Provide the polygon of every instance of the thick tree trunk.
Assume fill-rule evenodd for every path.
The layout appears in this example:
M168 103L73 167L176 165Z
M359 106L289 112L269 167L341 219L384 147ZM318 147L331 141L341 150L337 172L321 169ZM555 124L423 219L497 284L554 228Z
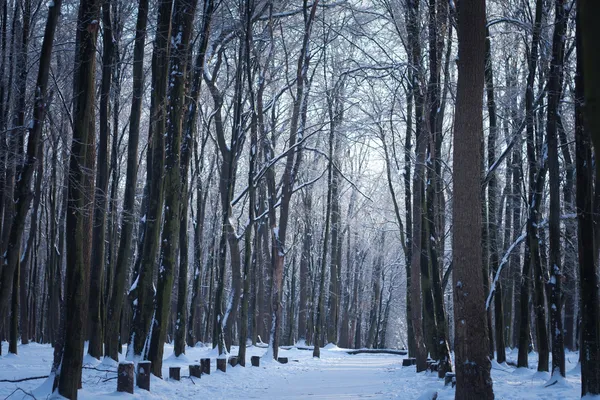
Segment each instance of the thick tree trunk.
M465 399L494 399L488 354L488 339L485 315L482 269L479 265L482 259L481 234L481 154L478 150L482 139L482 94L484 83L485 26L485 0L461 0L458 22L458 77L454 132L453 211L453 263L454 303L456 371L456 398Z
M580 349L582 368L582 396L600 394L600 330L598 325L600 318L597 268L595 260L595 248L593 205L592 178L593 174L590 138L594 146L594 153L596 160L600 151L600 112L599 108L600 82L597 72L600 65L600 60L596 41L600 34L600 26L596 18L600 11L600 3L590 0L578 0L577 48L576 101L576 118L577 200L580 286L581 300L581 344ZM596 174L600 174L600 164L596 163Z
M66 221L67 264L65 282L65 308L64 347L61 365L57 372L59 394L70 399L76 399L81 379L83 348L85 339L83 329L87 321L88 293L91 250L91 219L93 208L93 182L95 135L94 129L95 95L96 42L99 25L100 0L80 0L76 40L75 66L73 92L75 96L73 108L73 138L69 166L68 201Z

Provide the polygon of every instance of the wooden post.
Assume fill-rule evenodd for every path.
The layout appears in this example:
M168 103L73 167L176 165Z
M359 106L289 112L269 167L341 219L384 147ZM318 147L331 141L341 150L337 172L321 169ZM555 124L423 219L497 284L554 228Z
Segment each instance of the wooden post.
M210 375L210 358L202 358L200 361L201 365L201 369L203 374L207 374Z
M228 361L231 366L232 367L233 367L237 366L238 362L238 357L236 356L231 356Z
M217 370L219 370L225 373L226 371L227 359L223 358L217 358L216 361L216 366Z
M181 368L179 367L169 367L169 379L180 381L180 372Z
M288 358L286 357L280 357L277 359L279 363L283 364L287 364L288 362Z
M117 392L126 392L132 394L134 393L134 362L121 361L118 366L117 387Z
M444 382L445 386L452 384L452 387L454 387L456 381L455 374L451 372L446 372Z
M255 367L259 367L260 363L260 356L251 356L251 365Z
M151 365L151 361L139 361L137 368L137 377L136 375L137 386L142 389L150 391L150 383Z
M404 367L413 366L411 365L416 365L416 358L405 358L404 360L403 358L402 366Z
M199 364L191 364L193 365L189 365L189 373L190 377L195 377L199 378L201 377L202 369L201 365Z

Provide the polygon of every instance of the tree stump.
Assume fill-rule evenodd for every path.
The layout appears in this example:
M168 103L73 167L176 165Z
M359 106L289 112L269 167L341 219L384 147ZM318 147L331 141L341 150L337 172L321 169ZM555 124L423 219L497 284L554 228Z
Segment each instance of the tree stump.
M203 358L200 360L201 368L201 372L204 374L210 375L210 358Z
M454 387L456 383L456 381L455 374L451 372L446 372L444 379L444 382L445 386L452 384L452 387Z
M428 360L427 363L427 370L428 370L432 372L437 372L439 368L439 363L438 361Z
M216 361L216 366L217 370L219 370L225 373L226 371L227 359L223 358L217 358Z
M191 364L193 365L189 365L189 373L190 377L194 377L201 378L202 368L200 364Z
M260 356L251 356L251 365L254 367L259 367L260 363Z
M233 356L229 358L228 363L232 366L230 367L234 367L238 365L238 358L237 356Z
M279 363L283 364L287 364L288 362L288 358L286 357L279 357L278 360Z
M402 365L404 367L408 367L414 365L416 365L416 358L405 358L404 360L403 358Z
M181 368L179 367L169 367L169 379L175 380L179 381L180 379L181 374L180 373Z
M151 361L140 361L138 363L136 380L137 382L137 386L142 389L150 391L150 383L151 365Z
M117 388L117 392L126 392L132 394L134 393L134 364L131 362L122 362L118 365Z

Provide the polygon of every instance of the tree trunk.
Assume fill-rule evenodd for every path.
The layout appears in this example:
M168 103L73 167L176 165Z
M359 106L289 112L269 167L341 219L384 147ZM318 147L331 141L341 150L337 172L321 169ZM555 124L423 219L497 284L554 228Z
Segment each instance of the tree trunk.
M496 161L496 143L498 135L498 131L494 90L494 83L491 53L491 41L488 28L486 29L485 66L485 83L487 95L487 104L489 119L489 129L487 155L488 163L489 170ZM492 174L487 186L488 192L488 243L490 268L492 272L492 276L496 276L499 264L498 243L497 233L500 227L496 220L497 208L497 182L496 175ZM504 363L506 360L504 334L503 294L501 280L495 281L494 296L495 340L496 359L498 363Z
M485 25L485 0L461 0L458 22L458 77L454 132L453 209L453 263L454 303L456 371L456 398L465 399L494 399L488 354L488 339L485 315L482 269L479 265L482 259L481 236L481 154L478 150L482 139L482 94L484 83Z
M144 360L147 356L152 362L152 371L156 371L154 366L157 361L156 354L144 354L151 346L147 346L145 342L150 342L150 330L155 314L158 310L154 311L154 301L153 278L160 237L164 198L163 184L165 157L165 136L167 117L167 84L168 84L171 17L173 0L160 0L158 4L157 26L152 59L152 92L150 113L151 117L149 136L147 171L148 201L145 217L145 229L142 250L140 270L134 282L136 301L134 300L132 328L128 350L128 356L141 356ZM163 300L168 302L169 298L157 298L157 304ZM159 348L163 348L161 341Z
M105 337L105 355L117 361L118 357L121 313L122 313L126 280L129 271L133 233L136 186L137 188L138 148L142 100L144 88L144 73L143 62L148 12L148 0L140 0L138 10L134 43L133 74L133 88L129 127L128 155L120 240L114 274L114 285L109 301Z
M95 145L94 117L96 50L96 42L99 25L100 0L80 0L76 40L75 66L73 92L75 97L73 108L73 137L69 167L68 201L66 221L67 264L65 282L65 308L64 347L61 365L57 372L59 394L70 399L77 399L77 391L80 385L84 339L83 328L87 321L88 294L91 248L91 218L94 204L88 200L93 198L94 149Z
M169 317L171 310L171 296L175 271L179 254L180 220L187 221L187 215L181 215L181 204L188 198L187 190L182 192L181 158L182 124L185 110L184 106L187 71L187 62L189 58L189 48L197 1L181 0L174 0L172 15L173 37L171 48L166 44L170 65L167 104L168 112L165 141L165 167L163 189L165 198L163 215L164 219L162 234L154 318L148 358L152 363L152 371L156 376L161 377L164 344L166 340ZM185 352L185 332L187 297L187 264L180 272L178 300L179 304L175 326L175 345L174 352L177 357ZM165 18L165 27L169 24ZM165 59L165 67L169 64Z
M110 0L103 0L102 5L103 43L102 68L102 77L100 99L100 121L99 140L97 154L97 162L93 232L89 311L89 339L88 354L95 358L100 358L103 354L102 348L103 338L103 328L102 307L104 271L106 261L105 252L105 236L108 181L108 165L109 153L108 149L109 125L109 105L113 67L113 38L111 22L111 5Z
M578 233L578 238L581 305L581 344L580 349L582 368L582 396L600 394L600 330L597 323L600 319L597 270L595 256L595 246L592 187L592 159L590 137L594 147L594 155L597 160L600 147L600 113L598 99L600 95L600 82L597 72L600 65L600 60L596 41L600 34L596 17L600 11L600 3L589 0L578 0L577 46L576 105L576 158ZM600 164L596 163L596 174L600 174Z
M565 361L562 317L562 282L563 278L561 256L561 226L560 215L561 211L560 196L560 174L558 148L557 121L560 110L559 104L562 92L561 75L564 57L564 41L568 16L565 10L565 0L555 0L555 17L556 21L553 37L553 46L548 85L548 96L547 135L550 195L549 237L550 249L549 259L550 263L550 328L552 344L552 375L559 374L565 378Z

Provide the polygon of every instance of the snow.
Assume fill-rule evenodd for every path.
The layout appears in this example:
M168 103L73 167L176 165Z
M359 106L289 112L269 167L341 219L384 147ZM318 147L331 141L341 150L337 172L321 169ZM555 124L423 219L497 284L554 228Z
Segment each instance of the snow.
M163 365L163 376L166 380L151 376L150 393L136 388L134 396L116 392L116 362L108 359L100 361L90 357L84 358L85 365L96 369L83 369L83 387L79 392L79 399L109 399L120 398L181 400L202 398L219 399L293 399L316 398L333 399L337 398L414 399L432 399L436 393L439 400L454 400L455 389L448 387L434 374L425 372L417 374L414 367L402 367L403 356L387 354L365 354L349 355L342 349L332 345L321 350L321 358L312 358L312 351L292 348L288 350L281 348L278 354L291 360L287 365L262 359L260 368L250 367L250 357L254 355L264 356L266 348L253 346L248 348L246 367L228 368L226 373L214 373L190 380L186 366L204 357L211 357L211 371L215 371L217 351L207 346L187 347L185 356L174 357L172 345L166 344ZM536 373L537 356L534 352L529 354L530 368L515 368L506 363L500 364L492 361L492 374L496 399L514 400L553 399L574 399L580 397L580 375L570 373L577 365L578 353L566 352L567 379L557 378L555 384L548 386L552 382L548 373ZM0 380L45 376L49 375L54 352L50 346L33 343L18 346L18 356L6 354L8 343L2 342L3 355L0 359ZM0 383L0 399L6 398L19 387L39 399L49 397L52 385L52 378L12 383ZM182 378L179 382L166 379L169 366L180 366ZM517 350L506 349L509 364L516 362ZM32 398L19 391L14 393L9 399ZM230 353L237 354L238 350L235 345Z

